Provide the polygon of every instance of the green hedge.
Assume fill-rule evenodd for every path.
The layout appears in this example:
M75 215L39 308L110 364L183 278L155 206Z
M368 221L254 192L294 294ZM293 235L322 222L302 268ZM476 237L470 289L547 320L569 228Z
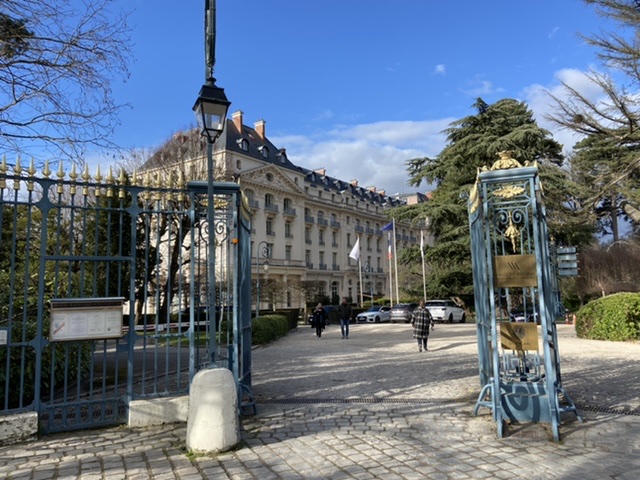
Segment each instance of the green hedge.
M581 338L618 341L635 340L640 340L640 293L620 293L598 299L589 303L576 313L576 334Z
M260 345L268 343L287 334L289 330L289 321L287 317L283 315L266 315L252 319L252 344L256 345Z

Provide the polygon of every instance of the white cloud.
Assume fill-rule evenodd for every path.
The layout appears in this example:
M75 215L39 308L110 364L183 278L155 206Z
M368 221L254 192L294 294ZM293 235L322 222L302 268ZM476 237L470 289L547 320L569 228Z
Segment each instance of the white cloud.
M360 186L374 186L379 190L385 190L387 194L427 191L429 186L409 187L406 161L415 158L437 155L445 146L446 137L441 132L455 119L447 118L442 120L415 122L410 121L394 122L381 122L348 126L337 126L329 132L316 137L291 136L271 138L274 144L286 148L289 159L296 164L310 169L326 168L328 176L347 181L358 180Z
M504 91L500 88L498 88L493 86L492 82L485 80L475 80L470 83L470 87L460 91L464 94L473 97L484 96Z
M446 66L443 64L439 64L435 66L434 73L441 75L445 75L446 73Z
M551 32L548 34L548 38L553 38L560 29L560 27L554 27Z
M534 113L536 120L540 126L552 132L555 139L563 145L565 154L569 153L580 137L570 130L562 129L556 124L546 119L546 115L553 113L555 109L555 102L549 94L561 99L567 99L568 93L560 82L564 83L579 92L591 101L597 104L605 99L602 89L592 82L587 75L587 72L575 69L563 69L556 72L553 79L549 85L545 86L534 84L527 87L523 90L524 99Z

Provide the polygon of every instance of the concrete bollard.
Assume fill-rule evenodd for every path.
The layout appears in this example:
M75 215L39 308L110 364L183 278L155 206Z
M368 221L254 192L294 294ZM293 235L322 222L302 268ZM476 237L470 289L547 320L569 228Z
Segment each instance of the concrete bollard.
M190 388L186 446L189 451L200 453L222 452L231 449L240 442L240 433L238 413L238 399L235 381L230 370L222 368L201 370L195 375Z

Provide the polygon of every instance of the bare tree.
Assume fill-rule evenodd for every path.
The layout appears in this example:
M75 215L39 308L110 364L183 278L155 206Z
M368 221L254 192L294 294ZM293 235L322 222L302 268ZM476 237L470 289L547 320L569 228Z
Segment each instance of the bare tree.
M640 204L640 198L635 187L640 176L640 105L637 94L640 83L640 6L636 0L583 0L593 6L601 16L616 23L607 31L581 36L587 43L595 48L602 63L600 70L593 69L586 76L602 93L602 98L595 100L566 83L563 84L566 97L551 95L556 103L556 110L549 118L560 126L580 134L586 139L576 145L576 153L571 162L573 170L583 177L592 193L584 204L591 204L602 219L606 215L609 219L614 236L617 240L617 215L624 214L635 223L640 223L640 214L637 209Z
M115 12L116 0L59 0L48 2L35 2L28 0L3 0L0 6L0 150L28 154L30 148L42 149L74 159L80 158L88 146L107 149L115 146L111 139L117 122L117 115L124 105L117 105L112 96L112 85L118 79L126 80L129 75L128 66L131 56L129 31L126 12Z
M579 255L579 262L580 274L577 278L576 286L578 295L582 298L603 296L620 292L634 292L640 290L640 272L634 268L628 266L640 263L640 245L635 241L627 241L625 242L615 242L609 245L593 245Z

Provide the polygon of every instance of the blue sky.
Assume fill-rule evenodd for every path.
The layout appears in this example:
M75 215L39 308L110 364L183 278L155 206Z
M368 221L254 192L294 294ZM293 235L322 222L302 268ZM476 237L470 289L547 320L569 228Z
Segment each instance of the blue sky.
M329 175L345 180L358 179L360 186L375 186L389 194L416 191L407 185L406 159L436 155L446 144L441 131L456 119L475 113L471 106L479 96L490 104L504 97L527 101L543 127L553 130L555 138L569 148L575 140L567 132L559 132L541 117L552 108L544 90L558 91L559 78L589 92L583 73L596 62L595 51L580 39L577 32L590 34L601 30L604 21L581 0L494 0L458 2L429 0L217 0L217 36L215 77L232 103L230 111L243 110L246 125L264 118L268 136L278 147L285 148L291 161L308 168L326 168ZM195 124L191 108L204 79L203 0L175 1L118 0L124 9L133 9L131 22L135 59L130 80L114 89L117 101L130 103L132 108L122 113L115 141L125 148L158 146L175 132ZM423 185L416 190L425 191L429 188Z

